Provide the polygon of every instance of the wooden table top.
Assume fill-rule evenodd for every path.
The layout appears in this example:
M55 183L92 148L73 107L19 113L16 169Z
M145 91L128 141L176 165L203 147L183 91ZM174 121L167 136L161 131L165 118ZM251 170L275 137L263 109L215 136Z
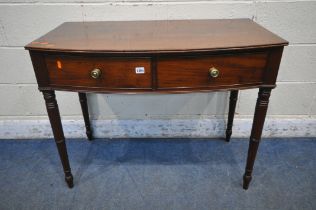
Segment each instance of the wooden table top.
M256 48L287 45L288 42L249 19L222 19L220 20L169 20L147 21L114 21L92 22L65 22L45 35L25 46L26 49L34 50L47 51L78 52L129 53L139 52L144 53L175 52L198 51L211 51L220 50Z

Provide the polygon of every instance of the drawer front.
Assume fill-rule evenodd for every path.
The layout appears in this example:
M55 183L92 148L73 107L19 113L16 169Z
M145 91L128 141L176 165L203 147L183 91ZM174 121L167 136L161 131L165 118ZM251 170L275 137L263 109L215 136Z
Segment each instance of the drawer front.
M48 71L49 81L52 86L65 86L88 87L102 87L110 89L128 89L126 88L144 89L151 88L151 63L149 58L116 58L88 57L66 56L61 57L57 56L48 56L45 58ZM97 68L100 72L93 75L90 73Z
M190 57L182 57L170 59L168 58L162 58L158 60L157 66L158 88L162 89L177 88L202 88L249 84L261 83L263 79L263 75L266 64L267 53L259 53L255 54L225 55L218 56ZM218 75L216 78L216 70L218 70ZM210 72L213 70L212 77Z

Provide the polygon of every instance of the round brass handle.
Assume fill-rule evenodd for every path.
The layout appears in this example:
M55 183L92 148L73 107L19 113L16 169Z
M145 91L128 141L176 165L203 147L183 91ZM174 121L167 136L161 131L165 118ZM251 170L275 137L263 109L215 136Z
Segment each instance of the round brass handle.
M218 77L220 72L219 71L219 70L213 67L209 69L209 75L214 78Z
M100 78L101 74L101 70L97 68L95 69L93 69L90 74L92 78L96 79Z

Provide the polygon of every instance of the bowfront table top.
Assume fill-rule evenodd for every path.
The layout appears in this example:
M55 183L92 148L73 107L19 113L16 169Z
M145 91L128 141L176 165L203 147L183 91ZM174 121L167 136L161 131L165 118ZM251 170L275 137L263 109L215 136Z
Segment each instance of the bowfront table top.
M278 46L287 45L287 41L267 30L256 23L249 19L225 19L223 20L183 20L153 21L118 21L96 22L65 22L45 35L27 45L26 49L49 51L84 52L145 52L196 51L209 51L234 49L257 48L271 46Z
M246 168L243 178L243 188L247 189L251 180L254 163L261 136L271 91L275 86L283 49L288 42L249 19L227 19L223 20L177 20L155 21L117 21L95 22L67 22L62 24L48 33L25 46L30 53L39 89L43 94L49 118L65 175L65 179L69 187L73 187L73 178L70 167L61 120L55 94L56 90L78 92L88 139L92 140L92 130L90 124L86 94L87 92L108 93L179 93L203 91L216 91L223 90L230 91L229 108L225 141L230 141L236 104L239 90L251 88L259 88L248 152Z

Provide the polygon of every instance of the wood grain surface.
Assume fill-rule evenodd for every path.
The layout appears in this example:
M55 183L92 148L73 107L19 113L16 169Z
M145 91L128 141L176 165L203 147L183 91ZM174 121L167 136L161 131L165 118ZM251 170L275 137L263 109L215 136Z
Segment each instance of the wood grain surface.
M257 53L252 54L229 55L215 56L184 57L176 58L167 58L158 60L157 67L158 89L169 88L193 88L214 87L224 85L252 84L262 82L263 74L267 59L267 53ZM214 78L209 75L209 69L213 67L219 70L219 77Z
M205 51L252 48L256 47L275 46L286 45L288 42L281 38L249 19L223 19L221 20L170 20L148 21L118 21L96 22L67 22L62 24L45 35L25 46L26 49L46 51L103 52L124 52L151 52L188 51Z
M93 87L101 87L110 89L123 88L151 88L151 70L150 59L146 58L118 58L96 57L66 56L47 56L46 59L47 67L51 85L60 86L65 86L72 87L70 86ZM92 78L90 74L92 70L97 68L101 70L101 76L97 79ZM135 74L135 67L144 67L146 73L142 74Z

